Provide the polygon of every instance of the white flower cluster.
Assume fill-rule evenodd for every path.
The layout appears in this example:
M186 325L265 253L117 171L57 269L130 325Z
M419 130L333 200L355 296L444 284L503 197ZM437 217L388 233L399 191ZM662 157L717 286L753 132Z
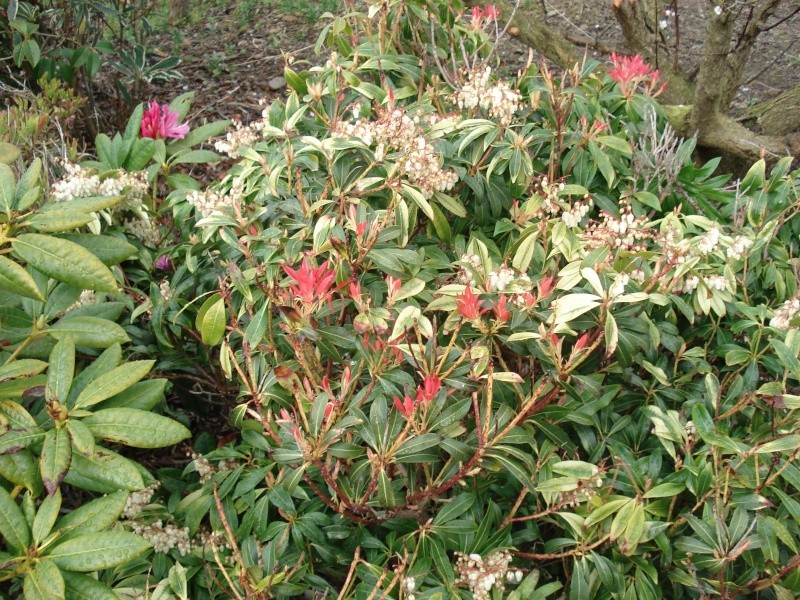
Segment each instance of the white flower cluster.
M169 280L165 279L159 283L159 291L163 302L168 302L172 297L172 292Z
M163 525L162 520L159 519L147 525L136 522L132 522L132 528L134 532L147 540L152 544L154 551L166 554L170 552L173 548L177 548L181 555L184 556L190 552L191 546L188 527L180 528L172 524Z
M388 152L393 151L399 153L398 164L410 182L419 188L426 198L430 198L435 191L448 191L459 181L456 171L442 169L442 160L434 147L426 139L423 132L418 125L419 119L413 119L401 109L397 109L379 113L378 119L373 121L362 119L354 123L340 122L331 129L334 135L346 137L358 137L368 146L375 146L375 157L378 162L382 161Z
M235 185L226 193L219 193L215 190L209 189L203 192L194 190L187 195L186 199L203 218L207 218L216 212L220 212L226 207L241 203L243 196L243 190L241 185Z
M225 140L218 140L214 145L216 150L233 158L239 158L239 152L242 147L250 147L262 139L262 133L266 120L257 120L247 125L243 125L241 121L233 119L232 121L233 129L228 130Z
M785 301L783 305L774 311L773 316L769 324L772 327L779 329L788 330L791 326L791 320L797 316L800 311L800 296L796 296L786 301Z
M122 515L127 519L133 519L140 514L143 508L150 504L152 497L159 485L158 482L142 490L130 493L124 507Z
M722 291L726 291L729 289L728 280L724 276L718 275L708 275L703 277L703 282L707 289L711 290Z
M112 196L125 195L125 204L127 208L135 209L141 206L142 200L148 192L147 173L143 171L131 173L120 171L117 177L108 177L101 182L98 191L100 196Z
M65 161L63 165L65 172L61 180L54 183L51 187L51 194L57 202L68 201L77 198L84 198L98 195L100 180L97 175L83 169L78 165Z
M470 285L474 283L475 279L475 272L482 276L483 272L482 265L479 255L473 255L465 254L460 257L460 261L468 263L471 268L463 267L459 270L457 277L457 281L466 285Z
M645 228L646 217L635 217L629 204L620 201L620 218L603 211L601 213L601 220L590 224L586 229L582 237L589 248L597 248L601 247L614 248L632 252L639 252L645 249L643 241L653 237L651 230Z
M720 240L720 231L715 225L703 236L700 239L697 244L697 250L703 255L707 255L714 251Z
M565 184L562 182L551 184L546 176L534 184L534 192L538 192L544 200L542 207L548 214L555 215L563 210L559 202L559 193L565 189ZM586 203L589 204L589 199L585 198Z
M469 267L461 267L455 280L466 285L476 285L475 274L482 280L485 276L484 287L486 292L507 292L511 286L515 287L517 292L521 290L528 291L533 287L530 278L525 274L503 265L485 275L481 261L478 255L463 254L460 258L461 262L467 263Z
M161 242L162 236L156 224L149 219L140 219L125 220L124 224L126 231L141 241L146 246L153 248L157 248Z
M694 292L697 288L699 284L700 278L694 275L691 275L685 279L682 285L677 287L675 291L678 293L682 293L689 294Z
M561 218L567 227L572 228L578 227L581 221L586 215L590 209L591 199L586 198L582 201L575 202L568 210L564 210L561 215Z
M521 108L522 95L517 91L513 89L505 82L491 82L491 67L486 66L483 70L476 70L469 73L466 81L452 94L452 100L462 109L471 109L479 107L487 111L490 117L495 119L504 125L508 125L513 119L515 112Z
M630 279L630 275L626 274L618 274L615 278L609 290L609 298L615 298L624 294L625 290L625 286L629 283Z
M508 551L495 551L484 560L479 554L471 554L467 555L457 552L456 570L459 576L455 585L467 585L472 592L475 600L488 600L491 596L491 591L496 588L501 593L506 589L504 584L508 579L509 568L512 558ZM513 573L514 583L522 580L522 573L517 571Z
M702 277L702 281L697 275L690 275L676 285L673 289L674 293L692 294L698 288L701 281L707 290L712 291L722 291L720 292L730 291L729 281L723 275L707 275Z
M406 600L415 600L415 596L413 592L416 590L416 581L414 577L404 577L401 586L404 592L406 592L405 597Z
M84 290L80 295L76 302L69 307L63 312L68 312L89 304L93 304L96 300L96 296L95 291L91 290Z
M733 260L740 260L747 250L753 243L751 240L744 236L738 235L733 241L733 242L726 252L728 257Z
M64 161L65 172L62 178L51 186L51 194L56 202L64 202L79 198L84 198L98 196L115 196L125 194L127 204L132 207L140 205L143 197L147 194L148 186L145 171L130 173L121 170L117 171L116 176L109 176L102 180L90 170L84 169L79 165Z
M198 474L200 478L200 483L205 483L210 480L216 471L213 465L201 454L192 452L190 455L193 463L194 469Z
M514 270L502 265L498 270L490 272L487 280L489 291L496 291L501 292L505 290L511 282L516 279L516 274Z

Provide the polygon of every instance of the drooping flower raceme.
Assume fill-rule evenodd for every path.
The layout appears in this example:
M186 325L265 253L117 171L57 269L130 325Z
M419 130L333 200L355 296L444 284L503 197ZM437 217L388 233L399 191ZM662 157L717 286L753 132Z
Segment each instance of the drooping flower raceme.
M175 111L171 110L167 104L161 105L157 101L152 101L143 115L141 125L140 134L142 138L161 139L173 138L174 139L183 139L189 131L189 127L187 123L179 124L179 114Z

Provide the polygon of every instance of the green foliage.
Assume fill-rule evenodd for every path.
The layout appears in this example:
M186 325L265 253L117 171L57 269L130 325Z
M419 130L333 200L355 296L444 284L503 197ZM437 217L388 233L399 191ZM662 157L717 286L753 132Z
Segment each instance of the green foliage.
M63 234L89 223L97 212L120 204L122 197L90 197L57 204L41 200L41 162L37 159L19 177L11 167L0 163L0 338L3 344L0 354L0 532L5 544L0 576L27 599L77 597L79 593L93 593L92 597L115 597L109 586L91 578L89 584L79 575L125 565L151 546L141 535L113 527L125 507L129 491L141 490L152 482L152 477L140 465L100 444L106 442L138 448L158 448L178 443L191 435L188 428L151 410L163 398L164 380L147 380L148 400L142 401L141 381L155 364L150 360L122 362L121 345L130 341L124 329L116 323L124 305L114 300L121 288L112 267L135 253L137 249L119 238L99 235L90 241L83 237ZM108 495L84 503L60 518L63 485ZM87 302L96 291L106 293L105 301Z
M182 476L170 473L170 490L159 510L176 515L193 532L207 525L225 539L202 557L232 556L224 590L190 579L196 597L292 597L311 589L352 598L495 597L544 598L561 592L568 598L742 597L766 588L779 597L800 592L789 564L797 560L796 469L798 419L792 390L800 376L800 341L794 328L797 177L782 160L768 177L762 163L735 189L714 173L717 162L692 163L693 140L675 140L652 97L624 93L591 62L557 78L545 68L529 67L513 82L496 81L487 69L494 25L465 22L460 5L394 2L330 21L317 46L333 49L326 67L285 73L291 94L265 111L263 120L232 132L217 148L239 159L223 182L201 193L177 190L169 198L184 240L196 235L171 281L179 316L197 332L156 325L174 350L198 338L219 357L216 367L241 386L241 403L230 416L241 437L225 448L201 450ZM155 574L164 579L172 562L164 562ZM531 572L517 590L517 571Z

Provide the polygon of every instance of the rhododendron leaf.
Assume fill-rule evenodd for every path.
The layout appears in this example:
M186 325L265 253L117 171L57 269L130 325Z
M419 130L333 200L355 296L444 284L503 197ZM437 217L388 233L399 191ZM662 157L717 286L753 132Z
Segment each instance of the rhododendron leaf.
M78 396L73 408L88 408L121 392L140 380L149 373L155 363L153 360L131 361L101 375L92 381Z
M10 260L4 256L0 256L0 289L21 296L41 301L45 300L32 276L21 266L15 262Z
M180 95L173 100L169 105L169 109L176 112L179 118L178 120L181 121L185 118L189 111L195 95L195 92L191 91Z
M44 559L36 562L34 568L26 574L23 585L23 591L25 600L57 600L65 598L66 589L64 580L61 572L57 566L49 559Z
M0 487L0 534L8 546L17 550L18 552L23 553L27 550L31 540L29 527L21 510L14 500L4 488Z
M96 499L88 501L60 518L57 523L57 528L65 533L63 539L81 534L99 532L113 525L122 513L129 495L128 491L119 491Z
M103 447L95 446L95 452L90 456L74 453L70 468L64 480L68 484L87 490L104 493L110 493L122 490L136 491L144 488L145 484L141 474L135 463Z
M48 431L45 437L40 458L40 471L43 483L48 493L52 496L61 484L70 466L72 455L72 448L70 438L66 430L57 428Z
M115 323L106 319L90 316L73 316L67 315L49 329L50 335L57 340L65 336L72 336L76 345L94 348L106 348L113 345L130 341L124 329Z
M112 266L118 264L136 254L138 250L136 247L124 240L113 236L78 233L65 233L57 235L59 238L68 240L81 246L93 254L107 266Z
M0 163L0 207L6 215L10 215L14 204L14 200L16 193L16 178L14 173L8 165L4 163Z
M42 502L36 514L31 528L33 540L33 543L37 545L43 541L49 535L56 520L59 514L62 500L60 491L56 490L54 494L46 497Z
M112 531L82 535L66 541L52 548L48 556L57 565L65 570L83 572L90 572L113 567L124 564L143 553L150 548L150 544L143 538L133 533L122 531Z
M68 597L83 600L118 600L119 596L109 587L104 583L89 575L66 571L63 575L68 595Z
M34 268L58 281L63 281L85 289L110 292L115 292L119 286L110 270L96 257L84 248L70 241L39 234L24 234L15 238L12 243L15 252Z
M189 437L191 433L186 427L174 420L148 411L131 408L110 408L96 411L82 421L96 437L133 447L142 448L159 448L175 444Z

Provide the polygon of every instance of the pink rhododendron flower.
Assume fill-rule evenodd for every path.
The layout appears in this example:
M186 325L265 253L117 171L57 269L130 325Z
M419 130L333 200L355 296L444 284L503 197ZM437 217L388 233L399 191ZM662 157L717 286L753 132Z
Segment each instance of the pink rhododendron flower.
M644 92L655 98L666 89L666 83L658 84L660 76L659 71L652 69L639 54L631 57L623 56L612 53L613 68L609 70L609 75L619 86L625 98L630 99L635 92L638 85L642 84Z
M179 114L175 111L171 110L167 104L161 105L156 101L152 101L147 109L143 114L141 125L140 134L142 138L161 139L173 138L174 139L183 139L189 131L188 123L179 124Z
M331 287L334 283L335 273L326 260L317 270L312 268L307 257L305 257L300 269L293 269L287 266L283 267L284 272L295 280L296 284L288 286L295 298L299 298L304 304L310 305L316 302L330 301L332 297Z

